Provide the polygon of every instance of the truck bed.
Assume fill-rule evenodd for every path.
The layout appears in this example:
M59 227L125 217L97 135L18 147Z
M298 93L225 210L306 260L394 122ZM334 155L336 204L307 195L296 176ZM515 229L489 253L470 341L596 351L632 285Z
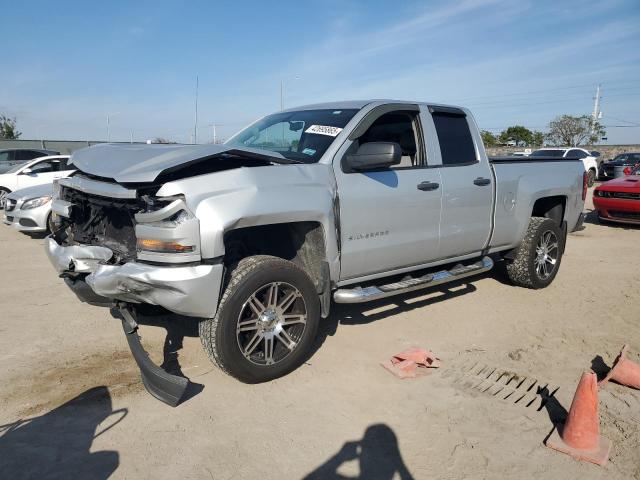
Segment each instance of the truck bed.
M564 157L542 156L531 157L529 156L490 156L489 159L490 163L521 163L544 162L581 162L580 158L572 157Z
M494 223L490 246L491 252L513 248L521 241L527 228L533 205L535 210L536 201L541 198L553 197L565 199L564 214L568 231L572 231L579 220L583 205L582 196L582 188L584 169L581 159L575 158L539 157L489 157L496 184ZM570 185L569 195L567 189Z

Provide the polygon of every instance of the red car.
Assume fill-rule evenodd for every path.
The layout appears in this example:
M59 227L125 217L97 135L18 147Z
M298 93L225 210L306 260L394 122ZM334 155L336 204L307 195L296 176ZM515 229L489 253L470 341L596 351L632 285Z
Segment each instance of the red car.
M593 202L598 215L601 220L614 222L636 224L640 225L640 167L636 167L627 175L607 182L597 187L594 192L593 197Z

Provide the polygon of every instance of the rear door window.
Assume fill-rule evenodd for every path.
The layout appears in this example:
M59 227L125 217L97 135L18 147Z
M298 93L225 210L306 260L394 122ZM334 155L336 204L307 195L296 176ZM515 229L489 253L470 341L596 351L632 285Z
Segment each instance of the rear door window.
M466 165L477 163L476 152L470 129L465 115L434 111L432 115L436 130L441 150L442 162L444 166L457 166Z
M583 151L578 149L573 149L568 151L566 157L572 158L576 158L581 159L586 158L587 154Z

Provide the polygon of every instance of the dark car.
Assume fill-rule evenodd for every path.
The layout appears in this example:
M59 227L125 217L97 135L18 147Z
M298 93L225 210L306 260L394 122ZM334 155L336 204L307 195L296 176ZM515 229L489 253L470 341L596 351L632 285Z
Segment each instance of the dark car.
M600 167L600 177L604 180L615 178L615 167L617 166L634 168L636 165L640 164L640 152L627 152L616 156L615 158L609 161L602 163Z
M0 174L4 173L15 166L33 159L45 156L57 155L61 154L57 151L42 149L5 149L0 151Z

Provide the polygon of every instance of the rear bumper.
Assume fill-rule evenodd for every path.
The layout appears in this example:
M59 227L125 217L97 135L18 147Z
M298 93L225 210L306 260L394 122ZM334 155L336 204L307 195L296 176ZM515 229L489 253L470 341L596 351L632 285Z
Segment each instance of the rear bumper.
M175 313L188 316L209 318L214 316L217 308L223 273L223 263L193 265L189 266L159 266L136 262L129 262L122 265L106 264L113 254L107 247L81 245L71 246L60 246L51 236L45 240L45 249L52 264L60 274L68 273L76 278L68 283L81 300L94 304L107 305L109 300L133 303L144 303L161 306Z

